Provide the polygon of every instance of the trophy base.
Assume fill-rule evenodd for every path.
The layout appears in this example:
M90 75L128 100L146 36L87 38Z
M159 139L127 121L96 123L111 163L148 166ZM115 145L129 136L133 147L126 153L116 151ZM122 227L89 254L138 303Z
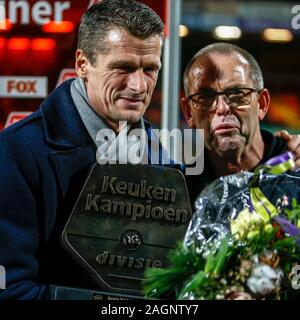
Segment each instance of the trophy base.
M109 301L116 300L138 300L136 299L142 300L146 298L139 296L129 295L98 291L96 290L91 290L78 288L66 287L62 286L50 285L50 290L51 300L111 300Z

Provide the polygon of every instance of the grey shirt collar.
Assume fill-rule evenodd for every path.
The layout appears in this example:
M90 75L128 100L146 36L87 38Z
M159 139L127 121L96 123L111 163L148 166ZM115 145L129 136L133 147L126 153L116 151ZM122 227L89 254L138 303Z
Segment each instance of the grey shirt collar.
M71 95L82 120L88 132L95 144L96 144L96 136L98 131L102 129L108 128L107 124L95 111L91 106L88 98L86 88L83 79L77 77L71 84L70 91L71 89Z
M80 78L76 78L71 84L71 95L81 118L89 134L97 147L101 146L100 145L99 141L96 140L97 134L101 129L111 129L103 118L97 114L90 104L87 94L86 87L84 81ZM128 124L127 129L127 135L134 129L141 129L145 133L145 127L143 119L142 119L132 125ZM128 143L127 150L118 150L119 154L127 154L132 146L132 145L129 139ZM117 140L119 138L119 134L116 139ZM114 141L116 145L117 141Z

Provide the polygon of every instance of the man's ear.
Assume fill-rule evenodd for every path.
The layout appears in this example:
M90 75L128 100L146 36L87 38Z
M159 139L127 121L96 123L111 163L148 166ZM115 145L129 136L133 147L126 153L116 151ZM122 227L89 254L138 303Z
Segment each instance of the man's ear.
M259 100L258 98L259 106L259 119L260 121L263 120L269 108L270 104L270 95L268 90L267 89L263 89L260 93Z
M182 97L181 100L181 109L185 119L187 123L190 128L196 128L194 120L191 113L191 109L188 101L186 97Z
M77 49L76 52L75 68L76 74L77 72L78 77L85 79L86 77L87 68L88 64L89 63L87 58L84 54L81 49Z

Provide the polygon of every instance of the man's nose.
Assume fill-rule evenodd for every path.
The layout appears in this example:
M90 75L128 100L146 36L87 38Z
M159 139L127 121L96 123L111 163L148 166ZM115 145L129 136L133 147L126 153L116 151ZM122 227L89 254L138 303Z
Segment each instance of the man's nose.
M219 114L227 114L231 109L228 103L226 102L225 97L224 95L220 95L216 97L216 102L215 100L216 106L216 113Z
M128 83L128 87L133 91L139 93L144 93L147 89L147 85L144 72L142 72L144 71L139 69L137 70L136 70L129 75Z

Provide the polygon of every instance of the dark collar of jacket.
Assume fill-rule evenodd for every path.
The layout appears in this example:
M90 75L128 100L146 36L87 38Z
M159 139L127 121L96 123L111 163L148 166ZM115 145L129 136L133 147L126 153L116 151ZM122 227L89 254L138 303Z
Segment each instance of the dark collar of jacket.
M45 140L49 145L58 147L64 149L71 149L87 145L91 145L92 140L87 131L74 104L72 97L71 98L70 86L73 79L71 79L64 82L55 90L48 97L41 105L41 112L45 135Z

